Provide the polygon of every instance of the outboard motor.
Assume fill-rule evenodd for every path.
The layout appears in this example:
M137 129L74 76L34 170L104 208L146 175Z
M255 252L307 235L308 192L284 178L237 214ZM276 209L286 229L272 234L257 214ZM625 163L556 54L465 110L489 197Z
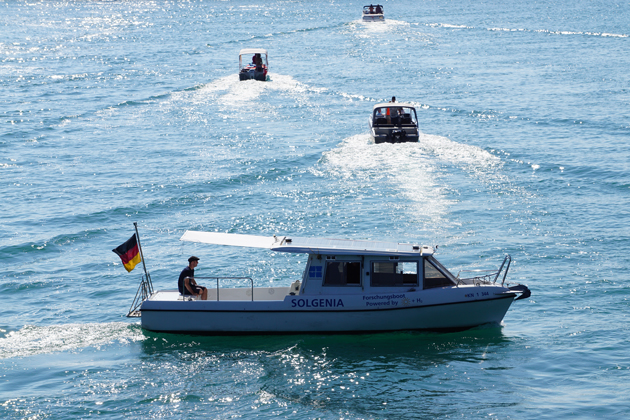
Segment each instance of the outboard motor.
M406 132L403 130L392 130L390 134L391 141L394 143L407 141L406 140Z

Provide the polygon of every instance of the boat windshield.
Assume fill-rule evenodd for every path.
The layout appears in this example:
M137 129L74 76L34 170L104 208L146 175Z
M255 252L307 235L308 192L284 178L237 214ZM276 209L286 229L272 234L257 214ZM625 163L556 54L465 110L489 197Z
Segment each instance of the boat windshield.
M423 288L425 289L454 286L456 283L456 279L445 267L434 258L431 256L424 259L424 277Z
M388 106L384 107L381 107L374 109L373 120L374 125L384 125L388 124L405 125L412 125L417 126L417 117L415 109L416 108L403 106Z

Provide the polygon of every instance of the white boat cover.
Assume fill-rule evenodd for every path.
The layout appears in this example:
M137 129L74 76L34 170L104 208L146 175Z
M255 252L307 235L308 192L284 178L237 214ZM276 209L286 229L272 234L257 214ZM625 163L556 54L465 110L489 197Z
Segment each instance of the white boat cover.
M216 232L186 231L180 240L185 241L210 244L236 246L250 247L270 249L275 244L279 244L284 237L278 238L251 235L235 234Z
M258 53L268 55L268 53L266 49L256 48L246 48L241 50L240 49L239 55L249 55Z
M216 232L186 231L180 240L185 241L210 244L262 248L280 252L339 255L379 255L402 256L432 255L434 251L431 247L414 244L408 244L392 242L364 240L353 240L317 238L301 238L282 236L276 236L268 237L252 235L235 234Z
M384 103L379 103L373 106L373 110L377 108L400 107L411 108L415 109L414 105L410 103L398 102L386 102Z

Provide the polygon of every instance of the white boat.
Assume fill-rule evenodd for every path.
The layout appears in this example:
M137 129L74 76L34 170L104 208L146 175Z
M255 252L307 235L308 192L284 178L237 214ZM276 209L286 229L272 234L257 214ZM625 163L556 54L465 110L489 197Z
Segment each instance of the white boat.
M362 20L365 21L369 21L384 22L384 18L383 7L382 5L373 5L371 4L363 7Z
M242 49L239 53L239 79L240 81L252 79L262 81L266 81L268 77L268 55L267 50L263 49L247 48L249 49Z
M370 133L376 144L384 143L417 142L419 138L418 121L415 108L412 104L393 102L375 104L369 120Z
M499 270L466 279L456 277L435 259L432 247L409 244L363 240L317 239L280 236L267 237L210 232L186 231L180 240L209 244L263 248L276 252L302 253L309 255L303 275L287 287L255 287L251 278L206 277L195 276L197 283L208 287L208 300L199 300L181 296L177 289L151 292L140 306L141 326L148 330L160 332L202 334L256 334L381 332L403 330L461 330L489 323L499 324L513 301L530 295L529 289L522 285L510 285L504 282L511 260L507 255ZM246 287L223 288L220 283L235 280L246 281Z

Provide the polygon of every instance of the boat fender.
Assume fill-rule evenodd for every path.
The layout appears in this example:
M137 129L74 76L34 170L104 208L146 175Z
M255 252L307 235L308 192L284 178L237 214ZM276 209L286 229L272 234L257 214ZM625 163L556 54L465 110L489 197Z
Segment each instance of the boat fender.
M509 290L521 294L515 300L525 299L530 297L531 296L531 292L529 288L525 285L518 284L518 285L513 286L509 287Z

